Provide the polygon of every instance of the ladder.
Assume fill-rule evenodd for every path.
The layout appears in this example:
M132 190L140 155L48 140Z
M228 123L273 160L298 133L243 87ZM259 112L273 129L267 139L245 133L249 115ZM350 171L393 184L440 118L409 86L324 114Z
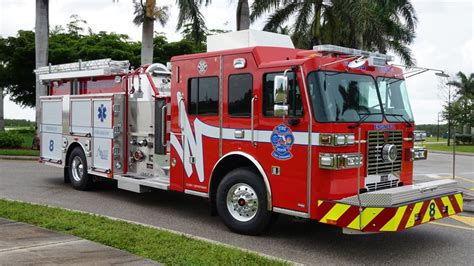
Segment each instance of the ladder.
M87 77L122 74L128 73L130 65L129 60L124 60L118 61L108 58L104 59L85 61L79 60L78 62L54 65L49 64L48 66L40 67L33 71L38 75L41 81L55 80L67 78L72 78Z

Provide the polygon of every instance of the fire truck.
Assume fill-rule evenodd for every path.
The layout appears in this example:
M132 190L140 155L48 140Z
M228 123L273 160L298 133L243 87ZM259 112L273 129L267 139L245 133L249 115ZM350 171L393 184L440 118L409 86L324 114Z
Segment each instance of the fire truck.
M168 65L152 64L130 69L129 62L106 59L47 66L35 70L38 77L48 88L48 95L41 98L39 127L41 146L40 163L64 168L64 180L80 191L89 189L100 179L116 180L118 188L139 193L149 192L156 189L177 191L209 199L211 207L232 231L244 234L259 234L267 228L279 213L313 220L342 228L347 233L395 232L462 212L463 199L455 180L442 180L413 184L413 161L427 159L427 150L421 145L427 134L415 130L414 122L402 69L390 63L394 58L384 54L330 45L319 45L310 50L296 49L287 35L247 30L208 37L208 52L173 57Z

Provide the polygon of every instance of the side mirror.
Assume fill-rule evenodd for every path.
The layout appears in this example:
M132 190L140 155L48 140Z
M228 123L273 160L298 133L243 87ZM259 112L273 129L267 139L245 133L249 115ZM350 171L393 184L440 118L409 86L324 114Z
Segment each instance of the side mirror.
M286 76L275 76L274 83L274 115L277 116L287 116L289 108L287 103L288 91L288 77Z
M275 76L274 83L274 103L277 104L286 104L288 91L288 77L286 76Z

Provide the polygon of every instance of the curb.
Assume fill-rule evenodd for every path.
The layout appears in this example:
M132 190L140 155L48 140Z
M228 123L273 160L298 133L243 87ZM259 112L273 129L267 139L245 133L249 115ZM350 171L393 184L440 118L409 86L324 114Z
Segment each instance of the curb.
M440 151L432 150L428 149L428 153L443 154L451 155L453 154L452 152ZM461 156L465 156L474 157L474 153L458 152L456 152L456 156L460 155Z
M16 156L4 155L0 155L0 160L25 160L36 161L40 158L39 157L35 156Z

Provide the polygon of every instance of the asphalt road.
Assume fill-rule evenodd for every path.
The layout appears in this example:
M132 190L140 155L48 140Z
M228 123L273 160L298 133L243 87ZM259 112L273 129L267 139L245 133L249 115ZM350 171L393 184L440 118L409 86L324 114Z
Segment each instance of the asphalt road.
M0 160L0 197L39 203L106 215L162 227L214 240L304 264L343 264L352 263L377 264L381 263L398 264L449 264L470 265L474 259L474 231L472 226L451 218L447 218L436 223L421 225L403 232L392 234L354 235L344 235L336 228L308 221L282 216L268 234L257 237L244 236L232 233L225 227L218 217L209 216L208 202L200 198L178 193L157 190L150 193L140 194L119 190L111 183L101 183L96 190L88 192L77 191L63 183L62 170L29 161L12 161ZM429 160L416 163L416 177L420 180L433 180L449 174L450 170L449 156L430 154ZM458 175L464 179L462 184L468 190L474 186L473 157L458 156ZM470 221L474 219L470 213L463 213Z

